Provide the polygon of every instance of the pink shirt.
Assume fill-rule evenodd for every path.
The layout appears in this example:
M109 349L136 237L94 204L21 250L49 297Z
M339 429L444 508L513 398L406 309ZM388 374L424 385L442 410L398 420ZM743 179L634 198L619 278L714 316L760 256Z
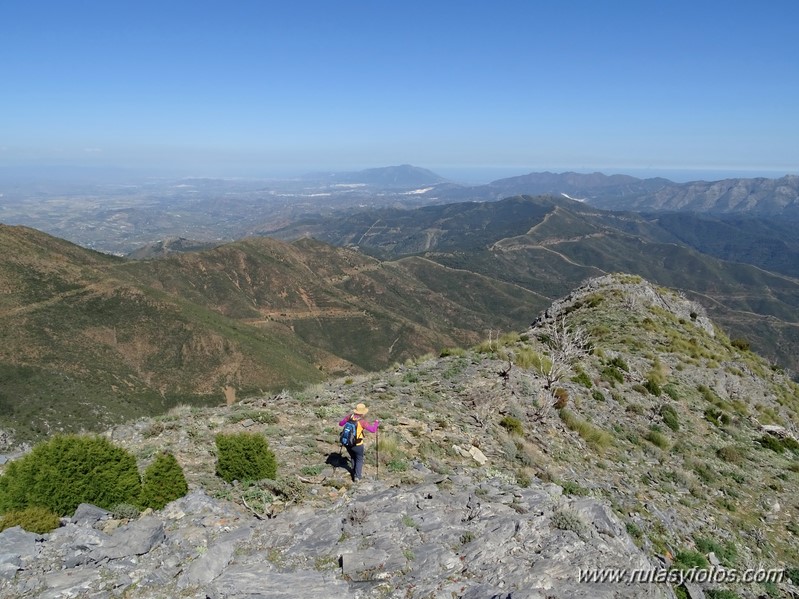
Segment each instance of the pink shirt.
M371 425L361 417L355 419L360 421L362 428L367 431L371 433L376 433L378 426L378 422L376 419ZM352 415L347 415L340 421L339 426L344 426L350 419Z

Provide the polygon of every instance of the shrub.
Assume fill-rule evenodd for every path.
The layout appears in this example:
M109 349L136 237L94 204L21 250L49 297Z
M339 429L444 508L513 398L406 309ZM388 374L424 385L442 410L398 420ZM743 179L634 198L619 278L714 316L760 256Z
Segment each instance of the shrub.
M235 480L242 482L253 481L266 478L275 479L277 466L274 454L269 448L266 439L260 434L243 432L235 434L217 434L215 440L218 452L216 470L216 474L230 484Z
M729 568L733 567L738 555L736 545L732 542L728 542L723 545L709 538L699 537L695 539L697 549L704 554L712 552L716 555L723 565Z
M674 408L668 405L663 405L660 409L660 414L663 419L665 425L670 429L674 431L679 431L680 427L678 416Z
M440 353L440 357L456 356L457 357L466 356L466 350L462 348L458 347L448 347L442 349Z
M737 339L732 339L730 343L733 347L742 351L750 351L750 342L744 338L735 338Z
M20 526L24 529L29 532L40 534L47 533L61 525L59 516L47 508L38 506L32 506L21 510L13 510L6 513L0 518L0 531L16 526Z
M661 396L662 390L659 383L652 379L648 379L644 382L643 386L649 393L655 396Z
M563 490L564 495L586 496L590 494L590 490L586 488L573 481L562 481L559 483Z
M559 415L564 424L571 430L576 432L590 445L595 449L603 449L609 446L613 443L613 436L609 433L599 428L587 421L583 420L569 410L566 408L559 410Z
M500 426L504 427L511 435L524 436L524 429L520 419L508 415L504 416L500 422Z
M586 530L586 525L580 517L578 513L567 508L563 508L555 512L551 518L551 523L554 528L562 530L566 530L574 532L581 536Z
M773 436L768 434L764 434L757 442L763 447L771 450L777 453L782 453L785 451L785 447L780 440Z
M708 563L705 557L700 552L693 550L685 550L677 553L674 558L672 568L678 570L688 570L692 568L703 569L708 567Z
M614 386L616 382L620 383L624 383L624 376L621 370L614 366L610 365L603 368L600 374L600 378Z
M564 408L567 404L569 399L569 394L567 390L561 387L557 387L553 392L553 395L556 400L554 404L555 409L560 409Z
M531 474L527 471L523 469L519 469L516 474L516 480L518 485L523 488L527 488L532 484L533 480Z
M589 389L592 388L593 384L588 374L581 370L576 376L572 377L572 381L577 383Z
M626 372L629 372L629 367L621 356L617 356L609 361L609 366L614 367Z
M744 456L741 451L737 447L730 445L718 449L716 453L719 458L725 462L736 465L742 464L744 460Z
M513 363L521 368L527 369L531 369L541 364L545 357L529 347L522 347L514 351L513 356Z
M787 449L795 453L799 453L799 442L795 439L791 437L787 437L782 440L783 446Z
M671 398L672 400L677 401L681 398L678 389L673 383L669 383L663 386L663 392Z
M143 475L140 505L145 508L161 509L168 503L185 495L188 491L188 486L183 471L174 456L169 453L160 453L155 460L145 471Z
M257 423L266 424L274 424L278 422L278 416L271 412L263 410L248 409L246 410L241 410L232 414L228 418L229 423L235 423L250 419Z
M702 482L706 484L710 484L714 482L717 478L716 470L710 467L706 464L702 462L697 462L692 465L692 468Z
M667 437L660 432L655 430L651 430L645 435L645 439L661 449L666 450L669 446L669 441Z
M725 412L721 410L714 408L707 408L704 412L705 419L717 426L728 425L731 421L731 417Z
M717 394L711 389L704 385L701 384L697 386L697 389L701 395L704 400L717 406L721 401Z
M408 464L406 460L400 459L395 459L387 463L387 467L390 472L403 472L407 470Z
M394 460L401 459L406 455L403 449L403 444L398 436L394 433L388 431L385 433L381 433L377 439L377 449L379 453L381 464L387 464Z
M115 446L107 438L95 436L62 435L35 446L29 454L9 464L4 475L0 479L0 512L16 509L21 510L31 506L42 506L61 516L72 514L80 503L91 503L106 510L121 502L137 503L140 490L139 474L134 456L123 449Z
M133 519L138 518L140 512L137 506L127 503L120 503L113 507L111 511L112 515L115 519Z

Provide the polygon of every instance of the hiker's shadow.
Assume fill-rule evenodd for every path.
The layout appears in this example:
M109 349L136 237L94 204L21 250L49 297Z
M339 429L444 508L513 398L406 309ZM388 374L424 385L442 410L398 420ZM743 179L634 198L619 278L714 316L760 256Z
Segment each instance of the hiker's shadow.
M353 473L352 472L349 459L345 456L340 453L330 453L326 460L326 464L331 466L335 469L338 468L342 468L346 469L349 473Z

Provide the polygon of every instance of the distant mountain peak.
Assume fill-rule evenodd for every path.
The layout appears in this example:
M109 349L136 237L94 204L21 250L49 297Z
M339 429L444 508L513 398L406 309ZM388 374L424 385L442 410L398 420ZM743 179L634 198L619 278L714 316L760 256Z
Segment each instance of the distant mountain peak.
M359 171L333 172L322 175L310 175L311 178L321 178L330 182L341 183L371 185L384 188L400 188L404 189L424 186L435 185L448 182L445 178L427 169L407 164L403 165L372 168Z

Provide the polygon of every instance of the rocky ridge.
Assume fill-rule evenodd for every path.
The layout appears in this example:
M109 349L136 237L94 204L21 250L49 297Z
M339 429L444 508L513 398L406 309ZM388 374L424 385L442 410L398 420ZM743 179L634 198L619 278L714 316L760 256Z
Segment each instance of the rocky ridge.
M579 583L577 570L621 567L647 569L657 566L631 540L622 523L607 506L591 498L566 498L555 484L522 488L496 477L477 483L469 474L438 475L417 464L424 483L398 486L383 481L365 482L325 508L296 507L262 521L232 502L210 497L200 488L156 513L123 523L97 508L83 504L62 528L42 537L14 528L1 532L0 591L4 597L55 599L63 597L189 597L221 599L247 597L282 598L351 596L356 597L575 597L672 597L670 590L662 585L636 585Z
M634 276L613 275L591 280L542 314L527 332L494 336L472 350L446 349L440 357L410 361L383 372L333 381L296 392L253 398L221 408L178 408L166 415L116 427L106 434L136 455L142 468L162 449L174 453L186 473L192 492L160 511L126 523L101 512L84 522L79 512L68 524L40 538L12 528L2 534L0 596L243 597L333 596L345 592L364 597L673 597L671 585L579 584L577 568L658 568L679 564L682 552L697 551L709 557L708 542L722 555L725 567L795 568L799 558L795 523L799 482L796 451L770 449L764 438L795 439L799 389L786 375L734 343L711 323L700 305ZM214 433L246 430L265 433L281 464L279 480L230 487L214 476ZM374 444L367 446L367 476L380 478L355 487L350 481L336 447L337 420L360 400L381 420L378 471ZM777 590L757 585L734 587L740 597L797 590L786 578ZM115 554L140 542L146 552Z

